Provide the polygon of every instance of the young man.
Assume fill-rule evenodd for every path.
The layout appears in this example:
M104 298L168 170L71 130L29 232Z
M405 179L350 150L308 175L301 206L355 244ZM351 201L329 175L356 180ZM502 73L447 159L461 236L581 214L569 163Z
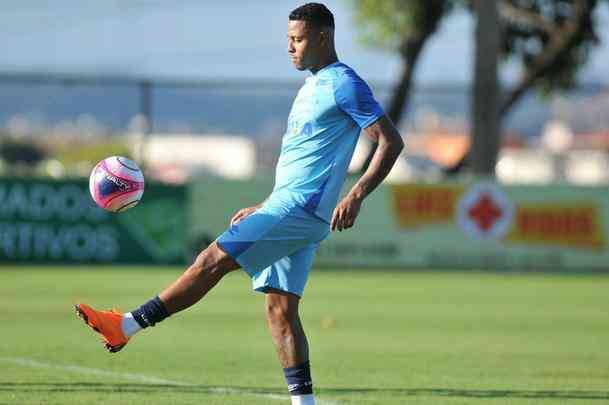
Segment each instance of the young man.
M265 293L267 322L283 368L293 404L314 404L307 341L299 316L298 307L317 248L332 229L340 231L352 227L365 197L378 186L390 171L403 147L402 138L374 98L367 84L348 66L338 61L334 45L334 17L323 4L309 3L294 10L288 18L288 53L296 69L311 72L293 103L277 166L275 185L271 194L263 203L239 210L230 220L230 227L197 257L195 261L176 281L157 296L134 311L124 314L107 311L98 311L79 303L75 309L88 325L102 335L109 352L120 351L135 333L195 304L229 272L242 267L250 276L255 290ZM361 129L374 141L378 142L378 147L366 172L338 204L339 193Z

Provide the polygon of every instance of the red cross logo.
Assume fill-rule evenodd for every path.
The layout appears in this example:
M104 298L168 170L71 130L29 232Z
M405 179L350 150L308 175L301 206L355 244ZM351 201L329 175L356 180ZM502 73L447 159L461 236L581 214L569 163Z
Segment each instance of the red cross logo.
M488 193L483 193L476 203L468 210L469 217L477 224L479 228L486 232L490 230L497 221L502 217L503 213L500 207L498 207Z

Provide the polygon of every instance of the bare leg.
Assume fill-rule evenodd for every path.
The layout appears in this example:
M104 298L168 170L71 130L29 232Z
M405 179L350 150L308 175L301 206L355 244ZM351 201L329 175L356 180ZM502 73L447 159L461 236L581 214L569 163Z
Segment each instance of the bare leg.
M239 264L220 248L216 241L199 254L195 261L175 282L158 295L170 315L185 309L193 305L206 295L225 275L234 270L240 268Z
M308 344L298 313L299 297L289 293L277 290L273 290L266 294L266 314L268 326L281 363L284 368L293 367L307 362L309 358L308 348Z
M97 311L84 304L76 304L76 313L92 328L103 336L104 345L109 352L116 352L122 349L133 335L145 328L152 326L162 321L170 315L192 306L207 294L220 280L224 275L240 267L237 262L233 259L214 242L197 256L194 262L177 280L160 294L133 311L123 314L119 314L112 311Z

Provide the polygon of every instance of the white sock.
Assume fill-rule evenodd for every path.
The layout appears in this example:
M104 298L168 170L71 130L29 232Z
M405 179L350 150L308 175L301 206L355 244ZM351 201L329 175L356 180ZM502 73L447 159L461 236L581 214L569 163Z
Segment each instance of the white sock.
M313 394L307 394L305 395L295 395L291 396L291 401L292 405L315 405L315 401L314 396Z
M143 329L137 322L134 318L130 312L124 314L122 320L121 324L122 330L126 337L130 337L138 332Z

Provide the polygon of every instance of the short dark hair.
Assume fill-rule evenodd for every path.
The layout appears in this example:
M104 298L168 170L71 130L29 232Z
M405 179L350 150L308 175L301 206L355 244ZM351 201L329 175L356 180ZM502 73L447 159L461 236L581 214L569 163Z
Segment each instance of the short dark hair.
M317 27L327 27L334 28L334 17L332 13L325 5L318 3L308 3L295 9L289 14L289 20L304 21L308 24Z

